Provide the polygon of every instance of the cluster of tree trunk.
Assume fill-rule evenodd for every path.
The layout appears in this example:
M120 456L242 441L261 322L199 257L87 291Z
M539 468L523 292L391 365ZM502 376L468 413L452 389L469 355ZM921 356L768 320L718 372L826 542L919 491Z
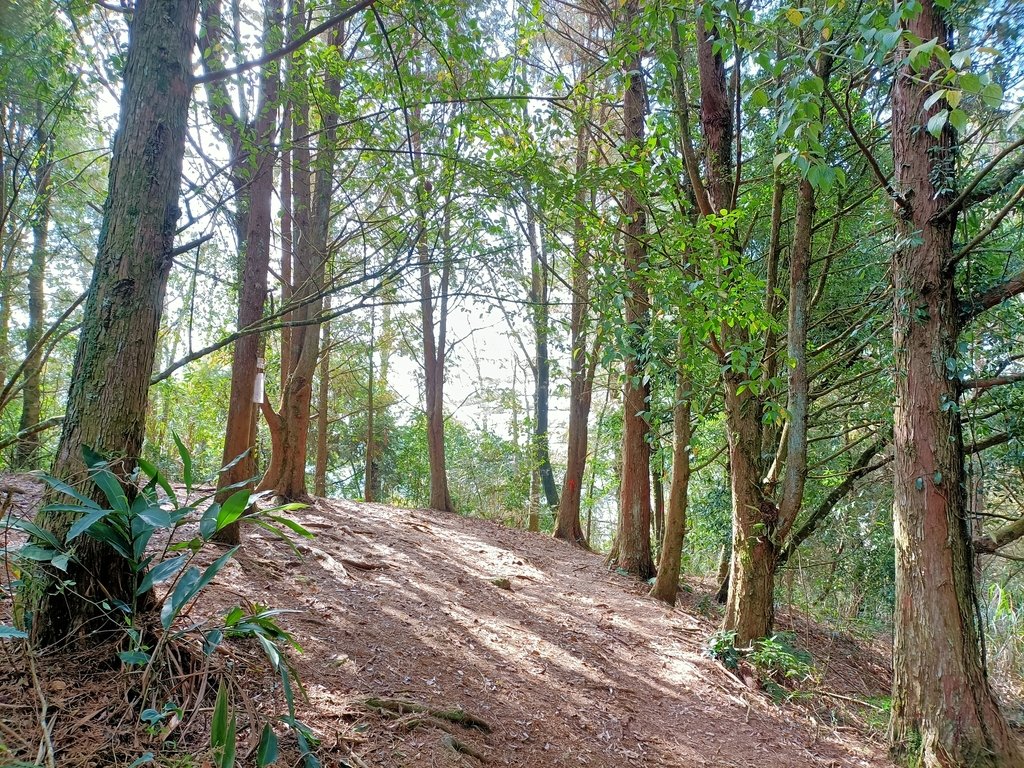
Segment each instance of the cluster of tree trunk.
M892 735L896 751L910 757L917 749L928 767L1024 765L1024 758L991 691L983 657L975 581L976 550L990 552L1024 535L1017 527L978 542L972 538L965 487L965 452L959 403L964 388L990 385L959 381L946 370L962 334L983 312L1024 291L1021 274L965 298L958 294L957 266L978 241L956 247L958 216L1003 187L980 184L995 162L957 193L955 129L948 123L937 133L927 126L938 111L938 61L908 67L909 45L898 45L892 99L893 184L839 112L892 201L900 245L892 256L895 411L893 435L874 435L841 483L813 509L804 510L813 377L807 337L818 289L811 291L819 199L809 173L795 183L785 302L777 294L785 187L775 174L766 265L765 315L785 327L786 419L781 429L764 423L766 397L751 385L750 355L761 356L769 383L782 365L774 329L760 346L744 323L724 321L706 338L696 339L684 328L677 339L670 482L667 503L652 516L652 477L649 369L648 204L641 173L627 173L621 199L624 353L622 377L623 420L616 566L644 580L656 575L651 595L674 604L684 544L693 429L693 381L684 359L696 343L713 349L720 366L732 515L724 625L745 648L772 633L777 572L861 478L884 465L893 467L896 582ZM314 383L320 365L315 491L324 494L327 453L330 326L323 324L331 280L331 208L340 120L334 109L313 110L309 71L293 61L281 77L280 59L310 37L303 0L293 3L285 42L283 3L275 0L266 5L256 113L240 114L226 81L225 33L218 1L175 0L138 0L132 14L118 128L111 155L108 192L53 474L93 495L81 455L86 446L110 456L124 484L141 451L151 376L176 231L198 19L207 99L230 154L230 176L236 197L233 223L239 247L239 302L223 460L222 489L256 479L257 361L267 340L254 330L266 320L275 170L281 148L283 318L279 408L261 402L273 449L259 488L289 499L305 499ZM531 259L535 378L532 462L560 539L587 548L580 512L597 347L588 347L591 256L581 220L589 198L581 183L574 201L568 458L560 495L548 448L549 352L549 272L542 225L526 186L526 237ZM717 274L701 276L729 288L746 243L727 214L738 208L742 145L739 57L728 78L727 20L714 4L699 4L693 22L703 163L693 145L685 75L672 84L685 177L679 184L713 236ZM424 174L422 107L410 108L409 152L421 180L414 191L426 413L432 508L453 511L444 451L444 393L449 301L455 262L451 190L437 190ZM104 544L84 537L68 573L75 590L57 590L58 574L40 568L24 606L35 645L86 644L94 631L111 625L103 602L133 597L138 576ZM32 240L22 413L15 461L31 465L38 449L41 361L51 166L46 133L41 131ZM642 163L649 110L642 46L622 61L623 94L620 153L625 164ZM952 50L952 32L941 2L922 0L919 13L904 14L902 31ZM377 497L373 351L369 359L365 498ZM592 149L589 123L577 121L575 175L586 176ZM346 18L366 3L333 12L327 46L344 47ZM638 0L626 0L615 21L623 29L635 29L644 10ZM45 512L38 522L61 537L72 523L66 512ZM822 52L807 66L828 92L832 57ZM325 100L338 102L341 80L330 70L319 75ZM672 39L681 72L685 51L677 28ZM661 545L657 568L652 553L652 525ZM223 531L226 541L239 541L236 527Z

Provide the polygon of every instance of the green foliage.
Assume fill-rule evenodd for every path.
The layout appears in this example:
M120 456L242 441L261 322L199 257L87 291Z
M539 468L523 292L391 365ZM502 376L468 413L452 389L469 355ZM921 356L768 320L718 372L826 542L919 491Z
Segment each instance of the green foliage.
M722 663L726 668L736 670L743 653L735 647L736 635L735 631L727 630L718 630L708 640L706 651L709 657Z
M294 726L307 767L318 764L309 747L311 734L295 717L291 670L284 654L285 645L302 651L295 639L277 623L276 616L292 611L256 605L247 611L235 606L218 621L182 622L238 549L230 548L204 568L194 564L218 532L235 522L258 526L277 535L294 549L290 536L313 537L303 526L281 514L304 508L302 504L287 504L265 509L256 506L261 496L239 487L222 503L214 500L214 493L192 496L197 480L193 458L183 442L175 435L185 488L183 498L155 465L143 459L124 484L114 473L109 461L86 447L82 452L91 479L106 503L102 504L55 477L43 475L45 482L68 500L47 505L41 512L67 516L71 522L62 537L32 522L8 515L3 526L29 534L31 540L9 556L19 568L28 570L44 563L57 572L66 572L76 561L76 543L84 536L105 543L128 562L137 584L130 604L111 600L102 604L103 609L120 617L128 647L117 654L127 669L141 669L139 700L145 701L153 672L165 664L164 655L168 645L190 634L201 634L203 654L211 655L226 637L255 639L280 677L289 711L281 720ZM211 725L211 743L218 768L235 765L237 721L231 710L228 688L221 679ZM183 711L177 704L168 701L160 711L146 707L139 716L148 729L157 729L165 718ZM269 765L278 751L276 737L268 724L261 738L258 765ZM188 523L197 523L198 535L175 539ZM27 637L22 631L3 626L0 637ZM159 627L152 626L146 611L151 605L159 611ZM58 589L74 589L74 582L66 579L58 582ZM30 589L31 576L20 588Z
M814 673L813 659L808 652L797 647L795 634L786 632L781 632L755 642L752 650L746 655L746 659L769 677L779 682L786 681L800 684L810 679Z
M812 678L815 673L812 656L796 645L796 636L787 632L775 633L770 637L757 640L748 648L736 648L736 632L721 630L709 637L705 653L729 669L737 669L741 661L745 661L759 671L764 688L776 702L787 699L792 695L789 689Z

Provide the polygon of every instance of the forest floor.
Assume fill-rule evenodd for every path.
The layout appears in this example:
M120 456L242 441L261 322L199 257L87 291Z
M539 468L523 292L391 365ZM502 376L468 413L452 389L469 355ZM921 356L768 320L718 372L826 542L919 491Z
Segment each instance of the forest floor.
M830 631L796 616L781 615L778 624L797 633L799 644L812 653L818 674L796 697L777 704L749 674L731 672L705 654L706 641L719 625L718 610L705 583L690 586L674 610L646 596L647 585L608 570L601 555L580 551L545 536L451 514L322 499L294 516L317 535L298 544L301 557L272 535L248 526L246 544L213 583L204 610L214 613L241 603L296 610L278 618L304 649L290 655L307 696L298 703L298 717L319 736L316 752L325 766L519 766L538 768L562 766L751 766L890 766L882 740L885 716L877 705L889 688L888 655L884 645ZM73 662L42 658L29 671L25 655L11 651L12 641L0 641L0 746L0 761L44 756L38 723L46 721L59 767L125 764L155 745L160 766L209 766L201 751L209 736L151 728L147 737L132 732L123 674L82 677ZM231 651L234 672L247 696L246 708L281 714L282 695L254 644ZM394 699L421 704L442 714L458 708L483 722L475 728L389 704ZM257 734L243 729L249 757ZM9 605L0 605L0 623L9 623ZM211 695L201 693L195 698L207 708ZM295 741L282 732L282 748Z

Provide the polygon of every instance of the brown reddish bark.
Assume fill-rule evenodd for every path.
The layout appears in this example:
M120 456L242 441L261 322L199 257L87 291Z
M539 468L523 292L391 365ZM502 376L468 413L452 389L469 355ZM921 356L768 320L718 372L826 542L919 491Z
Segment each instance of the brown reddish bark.
M673 412L673 438L672 471L664 538L656 579L650 595L674 606L678 590L682 551L684 543L687 518L688 488L690 478L691 404L692 388L685 366L685 354L684 337L680 334L677 350L677 364L674 407Z
M596 354L587 361L587 316L589 309L590 273L590 251L584 241L583 211L586 204L586 191L581 182L587 169L589 153L589 137L585 121L580 120L577 126L577 139L575 169L578 186L575 199L576 210L573 227L572 301L570 323L570 395L566 469L562 485L562 493L555 523L554 537L588 549L588 540L581 525L580 508L588 445L588 425L596 360Z
M778 517L774 505L765 497L762 485L763 465L761 458L762 430L762 404L747 385L749 373L732 356L749 344L749 335L739 322L732 326L723 323L720 332L726 419L733 512L732 555L724 627L735 632L737 645L742 647L770 633L774 615L774 563L777 549L772 539ZM713 50L712 37L720 37L717 28L707 29L702 11L698 9L697 26L697 56L701 99L700 120L706 151L707 189L713 211L731 210L734 198L733 164L734 132L730 95L728 91L723 56ZM731 250L738 251L739 247L733 232Z
M118 127L112 150L108 187L94 270L77 347L61 437L52 473L89 494L99 495L86 476L81 451L85 445L117 459L113 469L123 477L133 469L143 441L148 392L179 210L178 203L192 81L191 64L198 8L197 0L138 0L131 20ZM74 588L55 590L52 573L37 573L27 599L33 645L46 646L65 641L83 648L95 646L97 632L117 625L101 606L103 600L133 603L137 574L107 545L85 536L76 543L77 562L70 563L67 577L75 581ZM41 511L36 522L62 539L71 523L70 514ZM57 500L52 493L44 501Z
M591 145L589 126L593 116L593 107L588 107L589 114L576 120L575 180L577 185L574 202L571 284L572 302L570 316L570 393L566 467L553 536L589 550L589 536L581 524L581 505L589 438L589 419L592 402L592 392L597 360L596 347L588 358L588 317L590 306L591 254L587 243L583 217L588 205L588 190L583 181L588 168ZM588 27L592 32L593 18L588 16ZM581 82L590 68L584 66Z
M649 299L641 264L646 260L646 215L639 188L641 175L635 175L626 186L623 205L625 240L623 269L628 285L624 311L624 320L631 349L624 362L623 407L623 445L616 566L642 579L648 579L654 572L651 545L650 448L648 441L649 425L646 417L650 392L645 373L645 361L640 350L649 322ZM648 108L641 56L639 52L629 58L624 67L627 82L623 110L623 156L632 162L641 162L644 137L644 123ZM627 0L621 25L627 30L639 13L638 0Z
M227 87L222 81L207 83L206 88L214 120L231 151L231 176L237 192L235 222L238 233L240 252L239 258L237 328L243 329L259 323L263 317L269 267L272 217L273 174L276 155L274 140L278 127L279 64L271 62L261 71L256 119L252 124L245 123L232 107ZM233 344L231 382L222 459L223 466L236 462L219 476L218 487L223 488L254 479L257 471L254 450L256 441L257 405L253 399L261 341L260 334L247 334ZM220 54L224 46L220 1L212 0L204 7L202 46L208 57L206 68L214 72L225 68ZM280 0L274 0L267 8L264 26L264 50L277 48L275 30L281 27L283 12ZM240 544L240 525L236 522L217 532L216 539L225 543ZM217 500L222 501L231 491L223 491Z
M334 74L326 74L323 81L327 107L322 110L323 129L318 140L315 174L312 170L308 137L296 142L293 150L294 250L292 298L300 306L291 313L293 320L307 324L293 327L290 338L291 368L281 399L278 429L278 461L271 466L278 471L274 475L268 470L259 486L263 490L274 490L278 496L290 500L308 500L306 467L307 463L314 375L319 358L320 326L313 321L322 313L330 254L328 244L331 199L339 117L333 107L340 92L340 81ZM301 95L294 105L295 125L308 125L309 105ZM339 26L329 36L328 44L340 48L345 31Z
M982 657L965 486L963 443L956 381L946 373L945 360L956 358L960 313L955 294L954 215L940 215L951 202L951 192L937 189L932 180L951 176L955 169L954 132L948 124L936 138L924 126L941 105L923 106L937 86L933 73L940 66L935 58L921 72L913 72L905 61L910 44L904 40L897 52L898 70L893 91L892 132L896 190L901 191L896 223L902 246L893 256L896 399L894 422L894 530L896 550L896 589L893 696L891 734L895 753L920 760L928 768L1023 766L1024 757L993 696ZM911 34L948 46L952 36L942 10L931 0L923 0L920 13L904 24Z

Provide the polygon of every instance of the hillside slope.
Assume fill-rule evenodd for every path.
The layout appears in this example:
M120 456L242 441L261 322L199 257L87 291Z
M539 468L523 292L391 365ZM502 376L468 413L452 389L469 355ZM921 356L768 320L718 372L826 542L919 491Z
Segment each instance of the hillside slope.
M600 555L577 551L548 537L502 527L494 523L425 510L401 510L381 505L322 500L300 516L318 538L303 547L305 558L287 557L280 543L261 535L254 537L225 576L232 591L270 605L304 609L287 620L306 650L297 659L313 707L304 716L331 742L373 766L477 765L479 759L452 751L452 739L434 727L408 729L409 721L365 720L365 710L350 706L362 696L395 696L440 708L462 707L492 725L492 733L452 732L493 766L877 766L889 764L883 748L853 728L826 727L804 707L775 704L703 655L704 642L716 623L682 607L671 610L644 595L644 586L607 570ZM885 660L839 637L817 630L815 656L832 656L840 679L825 678L821 687L860 696L885 693ZM826 718L835 714L826 706L817 707Z
M549 537L439 512L322 499L294 516L317 535L298 544L300 557L281 540L250 525L245 544L216 578L195 613L219 614L237 604L295 610L278 618L304 648L292 658L308 698L299 702L299 718L315 730L322 765L349 768L516 766L524 768L654 766L782 768L890 765L877 728L864 727L865 699L887 693L889 674L884 653L795 617L789 621L824 673L814 696L782 705L703 655L706 638L718 627L717 609L700 585L673 610L647 597L645 585L607 570L600 555L579 551ZM141 706L132 696L138 673L87 672L97 660L44 656L37 661L40 685L26 671L30 657L6 648L0 659L0 762L43 755L45 739L52 739L57 766L135 765L148 750L158 752L156 766L211 766L207 725L216 683L207 684L208 664L198 650L177 657L181 690L160 695L186 703L190 712L181 727L133 727ZM282 713L284 701L261 651L249 640L222 645L218 664L237 680L244 699L238 707L271 717ZM392 706L397 699L439 710L464 710L491 727L488 732ZM24 477L15 513L29 516L38 505L38 485ZM282 733L282 765L297 765L294 738ZM240 764L251 765L254 733L244 730ZM0 600L0 623L10 622L9 604ZM146 703L159 709L163 698Z

